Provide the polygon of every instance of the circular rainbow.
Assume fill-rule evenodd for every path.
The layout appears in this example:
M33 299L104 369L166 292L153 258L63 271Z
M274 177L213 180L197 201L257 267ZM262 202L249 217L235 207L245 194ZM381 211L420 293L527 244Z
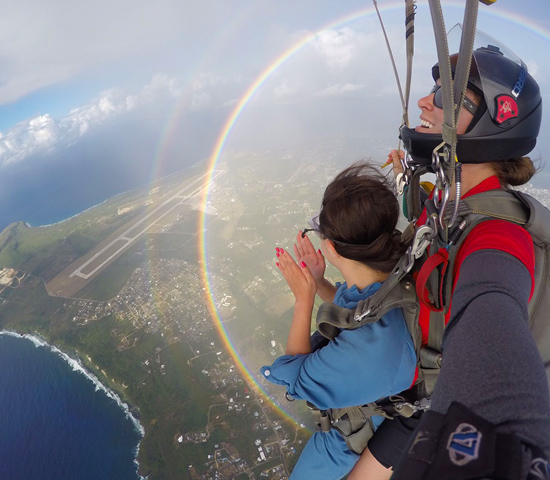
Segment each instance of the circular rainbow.
M221 320L212 291L207 259L206 230L206 205L209 199L210 187L216 166L233 128L247 105L263 84L272 76L275 71L296 54L323 31L329 29L337 28L376 13L375 7L369 7L342 17L326 25L314 33L306 35L297 43L289 48L270 63L248 88L231 112L220 133L207 167L208 174L207 178L209 187L204 190L202 201L204 208L198 225L199 239L199 246L202 280L207 300L207 305L211 316L218 331L236 366L252 389L269 399L268 395L253 375L247 368L237 351L226 328ZM500 10L497 4L489 8L480 6L480 9L484 8L483 12L495 17L518 24L525 27L544 38L550 41L550 33L528 17ZM404 9L404 2L400 0L383 6L378 10L386 12L397 9ZM296 421L278 405L274 405L275 409L286 418ZM463 2L447 2L445 6L458 7L463 11L464 7Z

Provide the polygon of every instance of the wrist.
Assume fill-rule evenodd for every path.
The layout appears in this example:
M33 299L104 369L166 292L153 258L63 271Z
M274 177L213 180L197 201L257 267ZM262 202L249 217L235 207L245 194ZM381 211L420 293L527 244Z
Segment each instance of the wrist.
M323 275L318 281L316 278L316 284L318 289L323 287L328 281Z
M295 312L296 310L305 311L311 311L313 308L314 301L314 297L312 298L306 298L296 299L295 304Z

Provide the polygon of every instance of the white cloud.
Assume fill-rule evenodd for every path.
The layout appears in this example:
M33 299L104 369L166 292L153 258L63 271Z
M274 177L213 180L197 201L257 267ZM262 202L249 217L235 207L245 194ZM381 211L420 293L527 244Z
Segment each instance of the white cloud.
M0 166L20 161L33 154L47 152L57 146L65 146L73 144L81 137L94 128L125 113L130 112L139 107L156 102L163 98L173 98L182 90L179 86L178 80L164 75L158 75L137 94L125 95L123 91L112 90L106 91L84 106L71 110L68 115L56 120L48 114L43 115L21 122L0 136Z
M188 55L202 43L202 50L212 39L212 32L224 25L231 6L215 0L202 0L198 2L179 2L172 0L158 0L154 2L138 0L96 0L84 3L61 0L40 1L31 0L24 2L11 2L0 17L0 104L15 101L35 91L80 77L104 75L114 71L127 76L143 75L146 79L159 69L159 58L179 54L181 65L189 65Z
M0 163L6 164L20 160L31 154L41 151L46 151L58 142L59 136L59 130L58 126L52 118L46 114L18 124L3 135L0 139Z
M54 119L48 114L35 117L18 124L6 132L0 134L0 167L11 163L18 162L33 154L47 152L54 148L62 148L74 144L83 136L88 134L96 128L123 115L132 115L147 109L163 108L167 112L171 111L176 102L186 101L190 112L213 107L230 107L236 102L234 93L231 89L239 82L240 77L224 77L207 72L199 74L194 82L189 85L181 78L161 73L155 74L149 83L136 92L130 92L120 89L113 89L104 91L87 104L72 110L65 116L59 119Z
M363 33L357 32L348 27L337 30L325 30L320 32L313 41L313 45L319 54L324 57L330 70L334 71L346 67L350 62L358 57L358 53L362 50L369 41L368 36Z

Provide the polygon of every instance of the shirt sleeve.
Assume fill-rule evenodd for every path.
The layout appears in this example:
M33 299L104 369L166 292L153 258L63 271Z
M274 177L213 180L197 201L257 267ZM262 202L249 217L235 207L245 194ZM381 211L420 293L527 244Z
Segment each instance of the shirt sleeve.
M376 323L365 325L355 330L344 330L326 346L310 354L293 356L285 355L280 357L270 366L266 366L261 369L263 376L270 382L285 386L292 397L309 401L320 409L339 408L364 404L392 394L398 393L408 388L414 377L416 359L411 337L400 310L392 310Z
M472 230L465 240L457 256L456 268L454 278L459 278L460 271L460 267L465 259L471 254L481 250L488 249L498 250L509 254L519 260L527 269L531 277L531 295L533 294L534 286L534 273L535 257L533 241L530 235L525 229L520 226L504 220L489 220L481 223Z
M436 412L445 413L453 401L459 401L477 414L496 424L499 432L517 434L528 443L537 445L550 455L550 403L548 387L544 366L529 327L527 307L530 288L530 274L521 261L507 253L492 249L475 252L465 259L453 296L452 314L443 339L443 354L442 367L433 393L431 406Z

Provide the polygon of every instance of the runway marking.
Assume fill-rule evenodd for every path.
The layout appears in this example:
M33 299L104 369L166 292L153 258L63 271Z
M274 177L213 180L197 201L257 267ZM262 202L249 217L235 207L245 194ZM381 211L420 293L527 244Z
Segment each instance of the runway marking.
M184 195L185 192L208 176L210 173L205 173L179 191L121 234L89 259L77 269L68 276L71 278L77 276L84 279L88 279L108 263L123 250L127 248L157 222L177 207L184 204L186 200L193 197L199 193L207 186L206 182L202 184L189 194ZM150 219L172 202L175 202L150 223L134 234L132 231ZM107 252L109 250L109 256L97 266L91 266L92 270L84 272L85 269ZM220 175L225 171L217 171L212 177L212 181ZM118 242L119 245L115 247Z

